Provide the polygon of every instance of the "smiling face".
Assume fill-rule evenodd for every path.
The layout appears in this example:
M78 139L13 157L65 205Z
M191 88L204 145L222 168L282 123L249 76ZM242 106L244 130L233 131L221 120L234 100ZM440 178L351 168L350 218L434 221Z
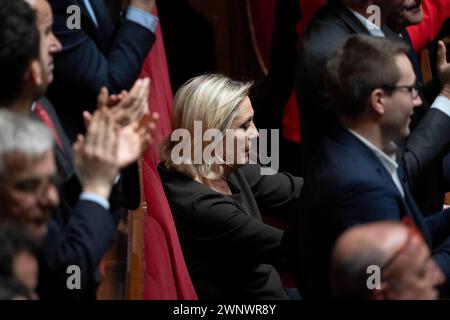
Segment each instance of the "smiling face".
M47 223L52 211L59 203L59 199L58 192L55 185L51 182L56 172L56 168L53 156L53 151L49 150L42 156L38 158L34 157L33 158L27 157L22 154L14 154L7 158L5 162L8 174L6 178L2 179L0 183L0 202L2 205L0 208L0 219L13 222L17 224L31 236L36 240L41 240L47 232Z
M424 15L422 9L422 0L412 0L407 3L407 4L405 9L403 10L402 15L404 18L405 24L404 28L410 25L414 25L420 23L423 19Z
M422 8L422 0L410 0L406 3L404 8L395 12L389 16L388 25L392 27L396 32L400 32L400 30L409 26L418 24L423 21L424 16Z
M412 0L377 0L372 4L378 5L382 11L382 15L386 16L386 17L390 15L395 12L402 10L408 7L408 3Z

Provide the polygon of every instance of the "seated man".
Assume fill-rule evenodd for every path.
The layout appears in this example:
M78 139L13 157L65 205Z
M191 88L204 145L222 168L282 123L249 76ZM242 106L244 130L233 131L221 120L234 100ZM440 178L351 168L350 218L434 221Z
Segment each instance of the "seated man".
M75 174L70 143L51 104L44 96L49 85L53 80L53 57L61 51L61 45L51 31L53 19L51 8L46 0L3 0L0 5L0 47L5 48L0 54L0 68L2 72L0 76L0 107L37 118L50 128L55 138L55 151L56 162L59 178L65 183L60 187L62 205L66 207L73 206L76 202L81 191L79 177ZM112 104L114 98L118 104L113 108L117 114L118 123L124 133L139 121L148 110L148 80L138 80L132 90L120 102L115 96L107 102L99 100L98 105ZM113 194L110 199L112 207L116 208L120 205L127 208L134 209L139 206L139 186L137 165L133 164L128 166L120 165L125 168L121 173L121 178L115 186ZM27 4L28 2L35 13L35 17ZM63 212L66 219L67 213Z
M76 169L80 176L83 190L67 224L63 224L49 217L58 214L59 197L56 184L56 169L53 150L54 139L50 130L37 121L2 110L0 116L0 221L14 223L24 230L38 243L42 246L42 253L40 257L40 275L38 291L41 298L61 298L65 297L88 298L95 294L96 284L94 280L94 273L101 259L115 236L116 218L109 210L108 197L119 169L117 157L127 157L131 154L129 149L118 148L118 136L111 113L106 110L97 112L92 119L85 138L81 136L74 147ZM69 266L79 267L80 280L76 290L70 290L66 283L68 275L66 271ZM129 135L131 145L138 138L136 132Z
M402 167L395 162L396 146L395 141L406 137L410 134L409 125L414 108L421 105L414 72L407 56L408 48L405 44L387 39L356 35L349 38L327 62L326 83L340 126L326 138L313 159L305 178L305 188L302 197L302 213L293 229L295 236L289 240L300 248L293 248L294 261L300 264L295 270L303 298L330 296L330 286L328 274L331 250L338 236L348 228L358 224L382 220L399 220L406 216L412 219L422 233L433 254L433 258L449 280L450 276L450 210L424 218L410 192Z
M376 222L350 228L339 237L333 250L331 274L332 291L335 298L342 299L407 300L430 300L438 298L438 292L435 287L444 281L444 276L430 256L430 251L423 238L414 226L408 226L404 224L395 222Z
M399 40L399 35L391 31L386 24L386 19L395 12L407 10L416 5L417 0L376 1L370 0L335 0L329 2L316 13L305 31L300 44L297 68L297 95L300 112L302 144L302 167L304 176L314 153L322 143L324 137L338 126L338 121L331 110L332 100L326 92L324 77L326 61L332 54L351 34L362 34ZM433 95L440 94L429 108L423 99L424 108L416 108L410 126L413 130L408 138L399 142L397 161L404 166L409 185L420 208L428 214L431 208L442 208L444 196L442 168L442 159L450 150L450 96L442 87L450 84L450 67L444 59L440 59L436 66L439 73L440 83L433 81L432 87L438 91ZM373 4L378 5L380 15L374 20ZM419 110L427 110L423 116Z

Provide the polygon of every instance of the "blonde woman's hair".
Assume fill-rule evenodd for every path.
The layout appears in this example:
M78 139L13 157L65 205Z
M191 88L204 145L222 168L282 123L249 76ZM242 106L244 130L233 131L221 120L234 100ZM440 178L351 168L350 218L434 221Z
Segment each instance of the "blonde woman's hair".
M191 141L191 149L190 155L194 155L194 121L201 121L203 132L208 129L218 129L221 133L225 135L225 130L229 129L236 115L236 110L239 105L246 97L253 83L235 81L221 74L206 74L188 80L177 92L174 99L171 118L171 122L172 130L181 129L185 129L190 133ZM223 174L223 167L203 162L203 158L201 164L194 164L194 160L189 163L174 164L171 158L172 150L179 142L177 141L171 141L171 135L161 143L161 159L165 164L168 169L174 169L182 172L194 178L200 177L202 179L214 180L220 178ZM202 153L205 146L202 144Z

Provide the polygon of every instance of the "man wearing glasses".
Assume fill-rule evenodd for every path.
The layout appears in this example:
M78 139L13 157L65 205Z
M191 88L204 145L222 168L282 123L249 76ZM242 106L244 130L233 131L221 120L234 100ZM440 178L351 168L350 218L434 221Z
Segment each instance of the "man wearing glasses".
M300 215L294 240L299 246L296 252L299 264L297 276L302 297L309 298L331 297L329 270L332 247L340 234L350 227L365 223L383 220L399 221L405 217L413 221L422 234L432 253L433 259L441 269L450 282L450 211L446 211L424 218L409 190L403 167L396 162L397 142L410 135L409 126L414 109L422 104L416 83L416 77L407 55L408 47L400 42L363 35L356 35L350 37L327 62L325 80L340 126L327 137L311 163L305 181Z
M301 123L302 147L302 167L304 175L314 153L321 144L324 136L332 131L337 125L337 120L330 111L331 100L327 93L323 79L326 61L339 46L352 34L362 34L392 39L401 41L398 35L386 26L387 18L399 12L414 11L420 4L420 0L331 0L317 12L303 35L299 50L297 69L297 94ZM450 99L450 94L444 95L440 91L443 86L450 83L450 68L445 59L445 46L441 43L436 67L440 79L427 84L422 96L424 107L415 109L411 127L413 131L418 130L423 139L408 139L399 145L398 161L404 163L408 182L419 207L427 215L442 207L447 181L444 180L442 160L450 151L450 101L441 97L445 96ZM427 157L420 157L425 147ZM379 71L386 67L381 65ZM416 74L419 80L421 74ZM441 96L434 100L437 95Z

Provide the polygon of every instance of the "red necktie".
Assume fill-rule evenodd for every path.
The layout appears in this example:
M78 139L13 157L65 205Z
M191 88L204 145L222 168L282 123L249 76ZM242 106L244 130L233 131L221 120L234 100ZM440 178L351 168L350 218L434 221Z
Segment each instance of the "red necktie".
M40 103L36 101L35 103L35 107L33 111L38 118L49 128L53 135L56 142L61 149L62 150L64 150L63 147L61 140L55 128L52 120L47 112L42 106Z

